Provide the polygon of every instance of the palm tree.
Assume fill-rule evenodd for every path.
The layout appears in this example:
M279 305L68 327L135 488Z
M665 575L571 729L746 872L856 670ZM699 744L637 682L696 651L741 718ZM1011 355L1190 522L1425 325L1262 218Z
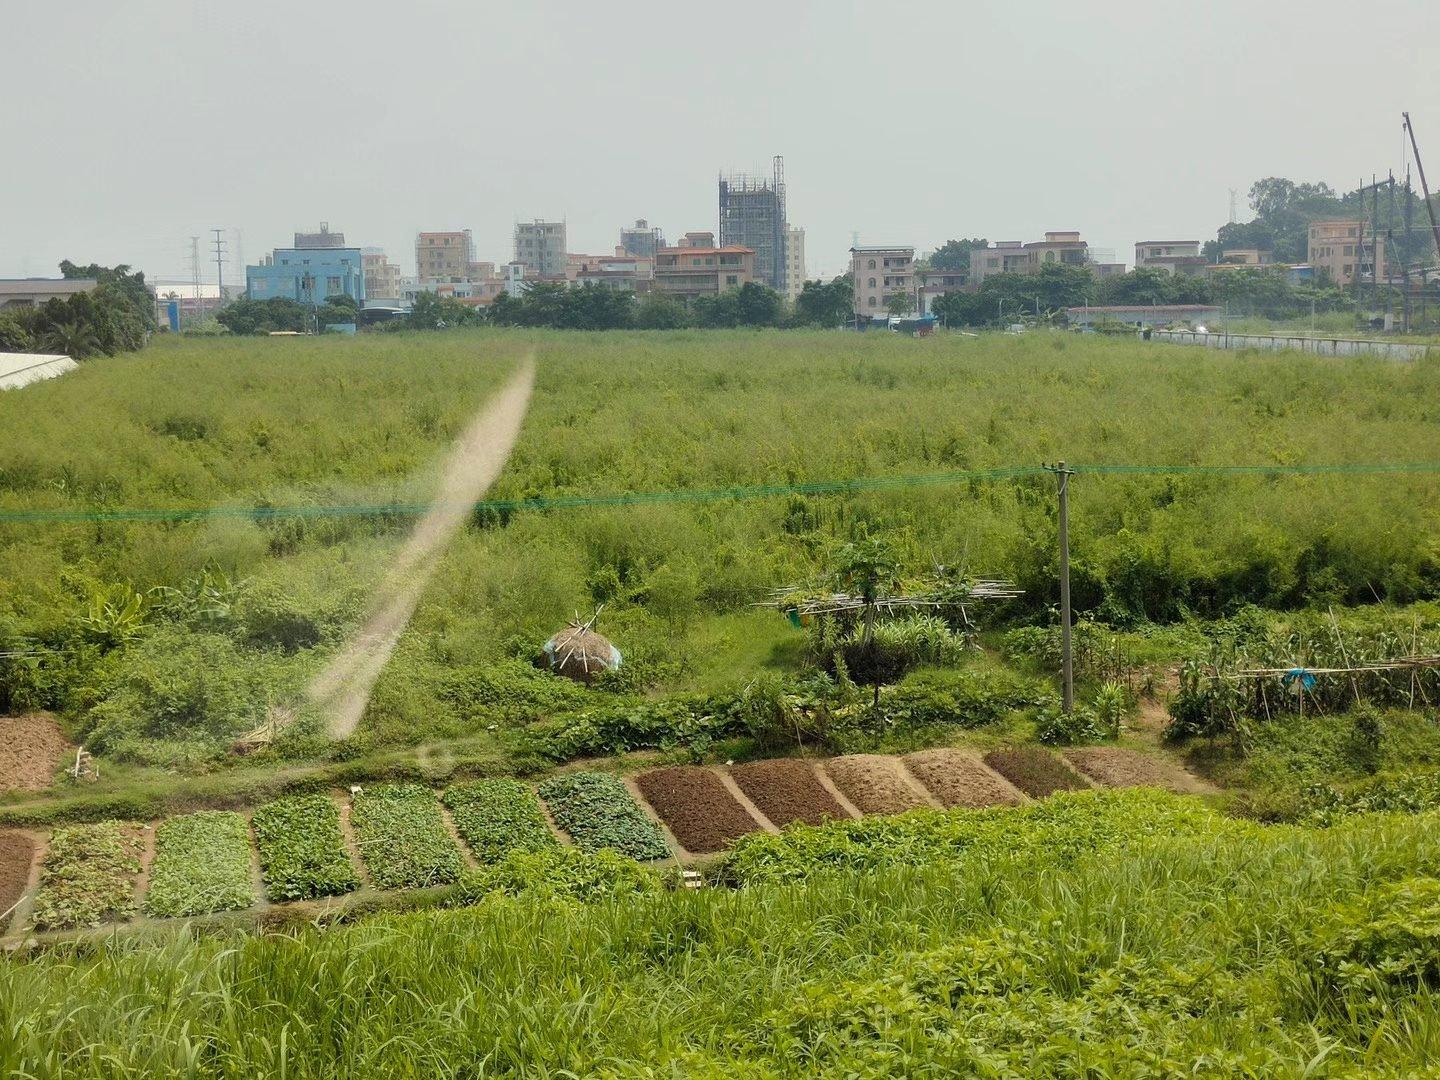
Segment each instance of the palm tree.
M100 350L100 342L94 330L90 326L76 322L54 324L40 339L40 346L49 351L63 354L73 359L80 360L93 355Z

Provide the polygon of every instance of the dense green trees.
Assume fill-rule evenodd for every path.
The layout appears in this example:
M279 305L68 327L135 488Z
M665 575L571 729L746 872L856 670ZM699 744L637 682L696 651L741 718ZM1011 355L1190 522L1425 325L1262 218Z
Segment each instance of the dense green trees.
M0 350L64 353L77 360L100 354L110 355L142 348L148 334L155 329L154 302L142 272L131 272L127 265L108 268L94 264L82 267L65 260L59 266L66 279L96 279L99 285L91 291L49 300L40 306L0 316Z
M281 296L262 300L241 298L232 302L217 314L217 321L233 334L243 335L262 334L273 332L304 332L310 328L311 309L298 301Z
M847 274L836 277L827 283L817 280L805 282L795 302L793 317L797 325L825 327L839 327L849 322L853 308L853 275Z
M964 272L968 276L970 261L970 252L974 249L987 247L989 243L985 238L964 239L951 239L939 247L930 257L928 261L930 269Z

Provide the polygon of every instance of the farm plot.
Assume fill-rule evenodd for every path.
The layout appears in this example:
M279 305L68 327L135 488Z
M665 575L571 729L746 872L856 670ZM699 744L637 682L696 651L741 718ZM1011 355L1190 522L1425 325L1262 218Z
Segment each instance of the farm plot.
M343 894L358 888L359 878L345 848L338 808L332 799L322 793L279 799L258 809L252 818L267 895L273 901L288 901Z
M73 749L53 719L43 715L0 717L0 790L37 791L50 787L60 766Z
M707 854L722 850L735 838L760 829L759 825L736 799L718 775L709 769L693 766L679 766L642 772L636 781L641 792L685 849L696 854Z
M10 910L19 902L27 886L35 849L34 840L26 834L12 831L2 831L0 835L0 931L2 931Z
M1114 747L1086 747L1066 751L1064 757L1081 772L1096 782L1108 787L1154 787L1180 794L1195 794L1207 790L1203 784L1179 767L1134 750Z
M558 776L543 783L539 790L558 825L567 832L581 849L592 851L609 848L638 860L655 860L669 857L671 852L659 830L637 805L622 782L611 774L588 772Z
M810 762L795 759L777 759L749 763L733 767L731 774L742 791L771 822L779 827L799 821L816 825L827 819L847 819L848 815L819 781Z
M984 757L984 763L1024 793L1033 797L1043 797L1059 791L1080 790L1088 786L1085 781L1062 760L1050 751L1034 747L1015 747L988 752Z
M911 784L907 783L893 759L878 755L855 754L831 759L825 763L825 770L839 790L864 814L893 814L928 805L926 800Z
M168 820L160 825L156 833L156 851L145 908L149 914L159 917L193 916L248 907L254 902L249 831L244 817L230 811L201 811Z
M975 757L960 750L941 748L912 754L905 758L906 766L946 808L962 807L971 808L1016 804L1023 801L1023 795L1009 780L993 771Z
M110 822L65 826L52 833L43 864L32 920L36 929L43 930L93 927L128 916L134 911L136 886L145 845L143 828L135 823Z
M356 795L351 819L362 855L375 885L381 889L412 888L451 883L457 879L464 866L459 849L446 827L434 794L430 789L415 784L403 784L368 789Z
M559 846L547 823L537 796L528 786L510 779L498 778L453 785L444 792L442 800L450 811L458 831L479 862L489 864L497 862L513 851L533 852Z

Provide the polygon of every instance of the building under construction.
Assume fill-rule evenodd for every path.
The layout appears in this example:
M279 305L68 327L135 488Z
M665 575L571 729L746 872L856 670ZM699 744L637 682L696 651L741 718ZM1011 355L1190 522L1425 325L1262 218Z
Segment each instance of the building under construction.
M755 273L761 282L785 296L787 289L786 245L787 241L786 195L782 157L773 158L773 175L769 177L740 174L720 177L718 187L719 225L720 246L744 246L755 250Z

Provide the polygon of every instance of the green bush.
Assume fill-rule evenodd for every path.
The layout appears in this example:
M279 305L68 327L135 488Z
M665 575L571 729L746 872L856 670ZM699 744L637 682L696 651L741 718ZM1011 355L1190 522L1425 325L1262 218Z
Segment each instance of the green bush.
M923 671L915 673L881 696L880 709L887 720L898 725L921 725L940 724L971 728L999 723L1017 712L1054 704L1055 693L1040 680L1027 679L1004 669L983 668L957 671Z
M342 894L358 888L359 879L345 848L338 808L327 794L288 796L257 809L252 818L267 894L272 901L287 901Z
M157 917L191 916L248 907L254 902L249 829L243 816L229 811L201 811L164 821L156 832L156 852L145 902L146 912Z
M514 780L498 778L453 785L444 792L442 799L450 811L457 829L478 861L485 864L498 862L513 852L536 851L556 846L557 842L545 819L535 792L529 787Z
M376 887L384 889L411 888L453 883L465 865L455 842L447 830L434 793L428 788L413 783L368 788L356 795L351 820L363 858Z
M608 773L585 772L560 775L544 782L539 790L557 824L568 833L581 849L593 852L607 847L636 860L653 860L667 858L671 853L657 826L643 813L621 781Z
M1036 739L1048 745L1074 745L1099 742L1115 736L1101 721L1094 708L1077 703L1069 714L1057 705L1042 709L1037 716L1035 724Z
M467 665L448 674L439 692L441 698L464 715L507 724L531 722L594 704L594 696L581 684L518 659L503 659L480 664Z
M163 625L106 659L106 677L98 701L89 711L86 724L87 740L94 749L124 760L158 764L202 760L224 751L235 737L256 727L265 719L270 702L295 679L282 676L270 656L241 650L228 636Z
M448 902L456 907L473 904L496 892L512 896L543 897L585 902L660 893L664 890L664 879L658 871L608 849L593 852L571 847L548 846L538 850L511 850L494 863L475 870L467 870L449 895Z
M1413 877L1382 885L1354 903L1339 907L1313 938L1310 963L1317 979L1331 997L1333 1007L1343 998L1353 1002L1357 996L1346 991L1358 991L1374 1004L1378 995L1397 992L1440 991L1440 882L1432 877Z

